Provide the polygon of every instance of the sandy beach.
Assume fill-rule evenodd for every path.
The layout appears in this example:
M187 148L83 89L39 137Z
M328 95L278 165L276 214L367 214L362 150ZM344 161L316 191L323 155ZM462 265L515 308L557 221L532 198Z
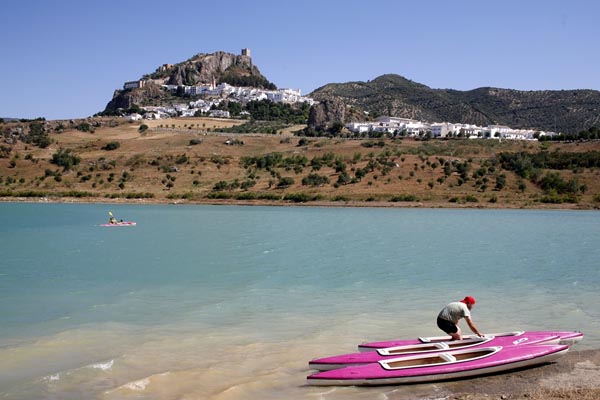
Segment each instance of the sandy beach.
M600 399L600 350L591 350L577 351L572 349L568 354L553 363L533 368L497 375L426 385L405 386L397 397L389 396L390 400L399 400L408 398L419 399L470 400L517 400L559 400L570 399L585 400Z
M78 198L54 197L0 197L0 202L55 203L61 203L70 204L74 203L89 204L117 204L140 205L146 204L195 205L251 206L296 207L339 207L362 208L413 208L436 209L502 209L506 210L517 209L544 210L597 210L599 207L591 207L574 204L548 204L538 203L525 205L521 204L468 203L463 204L438 201L418 202L361 201L335 201L319 200L306 202L258 200L214 199L200 199L196 200L178 199L130 199L98 197Z

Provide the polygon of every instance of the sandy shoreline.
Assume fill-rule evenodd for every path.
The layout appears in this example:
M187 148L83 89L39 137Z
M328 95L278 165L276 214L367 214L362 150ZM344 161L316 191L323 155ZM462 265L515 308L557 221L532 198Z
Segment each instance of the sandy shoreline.
M598 208L582 207L575 204L537 204L533 205L511 204L473 203L427 202L400 202L378 201L333 201L321 200L306 202L259 200L216 199L194 200L175 200L161 199L87 198L46 197L42 198L18 197L0 197L0 202L15 203L25 202L29 203L100 204L120 204L141 205L145 204L186 205L216 205L249 206L298 207L338 207L361 208L412 208L435 209L477 209L516 210L520 209L527 210L598 210Z
M538 400L576 400L593 400L600 399L600 350L589 350L579 351L571 350L565 356L550 364L528 369L478 378L424 385L404 386L396 398L392 395L387 397L391 400L417 399L458 400L503 400L507 399Z

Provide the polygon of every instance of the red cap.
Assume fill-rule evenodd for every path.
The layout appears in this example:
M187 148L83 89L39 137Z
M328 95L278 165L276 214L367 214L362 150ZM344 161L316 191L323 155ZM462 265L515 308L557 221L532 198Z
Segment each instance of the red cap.
M462 302L468 305L469 304L473 305L474 304L476 303L476 299L471 296L467 296L460 302Z

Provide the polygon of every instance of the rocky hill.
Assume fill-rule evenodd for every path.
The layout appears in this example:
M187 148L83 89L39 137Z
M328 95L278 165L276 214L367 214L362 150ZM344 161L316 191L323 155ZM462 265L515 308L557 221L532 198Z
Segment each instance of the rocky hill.
M443 89L433 89L395 74L387 74L367 82L332 83L317 89L308 95L316 100L341 102L356 109L367 111L372 115L385 115L429 121L441 121L468 123L484 126L492 124L505 125L516 128L575 133L600 124L600 91L590 90L534 91L522 91L487 87L466 91Z
M210 54L198 54L183 62L176 64L166 64L161 66L153 73L145 75L140 79L145 82L142 87L124 90L116 90L111 101L107 104L105 112L115 111L119 109L127 109L135 105L141 106L148 105L159 105L167 103L172 100L172 96L169 92L162 89L161 85L185 85L189 86L216 83L214 84L226 83L236 86L249 86L270 89L276 89L275 85L267 80L253 63L250 55L238 55L220 51Z

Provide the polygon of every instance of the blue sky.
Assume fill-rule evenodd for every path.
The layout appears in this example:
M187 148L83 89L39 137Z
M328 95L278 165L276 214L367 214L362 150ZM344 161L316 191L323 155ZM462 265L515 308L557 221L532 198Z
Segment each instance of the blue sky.
M524 90L600 89L600 2L595 0L445 1L328 0L312 1L261 0L195 1L181 0L176 2L125 0L83 1L10 0L3 3L0 36L3 56L0 65L0 117L62 119L87 117L103 110L115 90L122 87L124 81L134 80L166 63L179 63L199 53L210 53L221 50L238 54L242 48L250 48L254 63L267 78L278 86L301 89L304 95L328 83L370 80L387 73L395 73L433 88L467 90L487 86Z

